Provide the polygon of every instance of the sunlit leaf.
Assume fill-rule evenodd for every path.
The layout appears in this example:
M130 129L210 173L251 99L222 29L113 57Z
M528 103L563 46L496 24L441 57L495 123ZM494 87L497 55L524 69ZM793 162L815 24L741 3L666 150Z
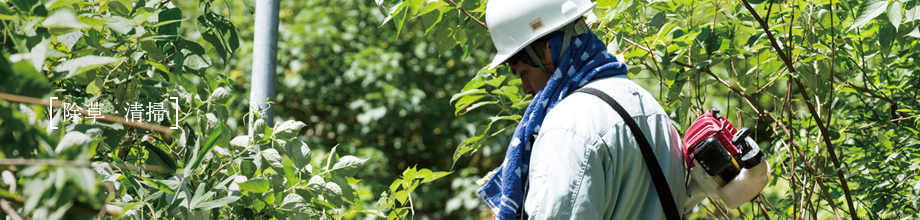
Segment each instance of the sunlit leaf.
M238 201L241 198L238 196L227 196L229 197L225 197L214 200L203 202L194 207L195 209L204 210L209 210L214 209L220 207L227 206L227 205Z
M146 182L159 189L165 193L170 194L175 194L175 193L174 189L178 187L178 183L175 184L177 185L172 185L164 183L162 180L155 180L144 177L139 177L144 180Z
M118 58L102 56L94 56L85 56L65 61L56 67L55 70L61 72L66 72L65 78L70 78L76 75L92 69L97 68L102 66L120 61L120 59Z
M62 8L55 11L41 23L43 26L54 29L62 29L67 30L88 28L89 26L82 22L70 8Z
M261 152L262 157L268 162L270 166L279 170L283 169L282 159L278 151L274 149L270 148L271 149L266 149Z
M339 158L339 161L333 166L332 171L336 171L338 175L345 177L353 177L357 172L364 164L368 159L362 159L349 155Z
M218 87L218 88L214 90L211 94L209 98L209 100L217 104L225 106L228 105L229 100L232 96L231 95L227 90L222 87Z
M885 0L868 0L862 2L859 7L858 15L854 22L847 31L850 31L855 28L861 28L873 19L877 17L886 11L889 1Z
M341 187L337 184L333 182L328 182L326 183L325 184L325 190L324 195L327 201L336 206L340 206L343 204L342 195L342 191Z
M306 167L310 163L312 154L310 149L308 145L302 141L296 139L290 141L285 147L289 156L290 156L292 161L297 169L302 169Z
M272 135L275 138L288 140L294 138L301 131L299 130L305 126L303 122L292 120L288 120L277 126L273 128L274 131Z
M895 28L896 32L898 30L902 20L902 6L901 2L897 1L893 1L890 6L887 13L888 17L888 18L891 23Z
M241 190L242 190L255 193L263 193L269 190L269 184L268 180L262 179L253 179L245 182L239 183L238 184Z
M221 135L225 135L223 123L218 123L216 128L211 133L208 137L204 145L197 149L196 150L192 159L192 161L188 162L185 170L186 175L190 175L193 170L200 168L199 166L204 159L207 154L213 149L217 141Z

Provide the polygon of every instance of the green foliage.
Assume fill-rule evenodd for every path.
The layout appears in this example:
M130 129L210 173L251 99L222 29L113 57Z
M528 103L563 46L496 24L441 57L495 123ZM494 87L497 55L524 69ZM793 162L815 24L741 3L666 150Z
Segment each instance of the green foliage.
M389 187L389 191L383 193L377 204L381 207L380 211L389 211L388 220L397 219L405 219L408 214L412 212L414 217L414 209L412 203L412 193L417 189L420 184L431 182L451 174L450 172L434 172L428 169L417 170L416 167L411 167L402 172L402 177L394 181Z
M706 218L707 213L722 216L801 218L916 218L918 214L916 200L920 178L914 175L917 169L918 123L920 86L918 14L918 0L844 1L685 1L601 0L588 20L595 34L608 43L608 52L622 56L630 66L630 77L653 93L671 115L674 125L680 130L708 108L720 108L737 126L754 128L756 138L770 156L774 177L761 197L737 210L723 210L719 204L704 203L690 218ZM475 33L488 34L476 21L484 17L484 1L461 1L458 6L448 1L389 1L383 8L400 33L412 33L400 23L417 21L427 25L415 31L427 34L431 42L464 48L482 45L483 38L470 37ZM454 159L491 143L482 141L492 136L501 142L509 133L491 132L494 122L520 112L522 106L508 105L509 101L525 95L511 83L491 85L486 82L508 75L481 72L462 89L454 91L455 115L487 112L493 118L480 120L481 129L456 147ZM496 166L461 162L461 167L489 170ZM445 19L463 20L460 24L438 24ZM514 119L498 128L515 126ZM502 91L515 91L515 96Z
M488 143L489 138L501 134L506 130L513 131L515 126L520 122L524 111L531 101L531 97L525 97L520 88L522 83L520 78L509 78L507 73L503 74L499 74L494 70L489 70L483 67L477 75L464 86L462 90L451 98L451 102L454 103L456 115L462 115L480 107L492 105L501 110L494 116L489 118L490 122L484 127L479 128L475 136L468 138L460 143L453 155L453 160L454 164L463 155L479 149L483 147L484 143ZM493 129L493 126L498 127L498 129Z
M281 1L276 116L248 124L248 85L252 44L254 1L52 1L12 0L0 2L0 92L44 99L52 96L80 106L100 102L103 113L122 115L130 103L168 102L168 112L180 112L154 124L180 127L171 135L86 119L48 122L50 108L39 105L0 101L0 143L3 165L20 158L30 165L4 165L0 194L22 216L90 218L104 207L110 215L137 218L356 218L356 212L374 218L488 219L489 212L475 193L475 181L500 164L510 134L531 98L520 91L521 82L504 67L491 71L482 68L495 53L483 22L485 1L381 1ZM736 125L755 128L755 137L768 152L775 177L761 198L738 209L725 211L727 217L816 218L916 218L920 178L914 174L918 168L918 77L920 9L916 0L855 1L751 1L751 11L740 1L689 1L599 0L591 30L630 65L630 76L658 97L680 131L705 109L721 108ZM709 213L721 216L718 204L704 203L691 218L712 218ZM272 129L265 120L277 121ZM843 191L843 178L850 192Z
M488 55L489 45L468 49L469 55L465 57L463 49L457 46L439 51L437 43L425 40L431 38L418 30L428 24L418 20L407 20L400 32L395 25L381 25L386 16L373 1L353 1L335 2L316 0L302 1L281 1L279 36L278 73L276 85L276 120L289 119L305 122L300 134L309 146L337 146L337 152L344 152L369 161L354 175L363 179L356 188L362 200L371 201L384 192L403 171L412 167L427 168L434 172L449 171L454 161L448 159L456 151L452 147L476 133L476 125L470 122L489 116L477 112L466 114L459 119L450 115L455 111L450 102L451 95L473 77ZM483 207L474 206L469 210L458 210L449 214L442 214L444 205L459 192L468 192L475 184L454 185L451 181L438 181L420 184L412 195L415 218L469 218L487 210ZM250 62L230 62L228 75L236 81L231 92L247 94ZM500 163L500 145L491 144L474 153L479 156L478 163ZM243 40L235 56L244 57L250 56L252 28L239 28L239 34ZM255 23L245 10L235 10L228 19L238 27L251 27ZM439 24L457 26L461 19L442 19ZM230 2L229 8L244 9L244 2ZM328 152L329 148L313 148L313 155ZM368 209L376 209L377 204L367 203ZM474 171L464 175L476 175ZM436 10L429 14L438 14Z
M53 96L62 102L82 107L98 102L102 114L125 116L128 107L137 103L164 103L168 114L162 121L143 120L153 125L178 126L171 134L104 122L85 117L62 119L60 108L0 100L0 142L4 146L0 152L0 167L4 168L0 194L20 216L38 219L89 219L100 213L107 217L150 219L182 219L289 218L295 219L342 218L357 213L376 214L365 209L355 187L360 181L355 177L369 160L349 155L340 157L334 148L316 158L301 136L304 122L289 119L271 129L261 118L248 129L235 121L246 113L247 101L235 98L233 78L214 70L221 67L210 57L220 57L223 63L242 61L235 55L241 44L236 26L208 0L179 7L168 1L135 2L122 0L93 2L73 1L50 2L14 0L0 3L3 48L0 52L0 92L49 100ZM250 129L254 137L243 135Z

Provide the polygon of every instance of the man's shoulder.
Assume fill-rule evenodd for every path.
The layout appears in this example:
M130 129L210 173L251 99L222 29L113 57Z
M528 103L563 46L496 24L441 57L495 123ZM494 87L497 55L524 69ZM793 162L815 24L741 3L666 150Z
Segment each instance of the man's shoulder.
M593 95L585 93L571 93L548 112L542 127L547 129L560 128L582 130L589 130L593 133L603 129L609 128L614 124L618 124L623 121L617 112L601 99ZM599 89L617 101L632 117L646 117L658 114L665 114L659 103L644 89L626 77L621 75L596 80L585 85L587 87Z
M622 120L613 109L602 100L590 94L574 92L570 94L552 108L547 114L542 126L545 129L552 129L557 128L594 133L599 129L605 127L609 127L609 123L616 123ZM628 87L621 87L615 86L624 82L630 82L629 78L621 77L608 77L591 82L585 85L585 87L598 88L614 98L623 105L626 105L617 94L623 94L628 93Z

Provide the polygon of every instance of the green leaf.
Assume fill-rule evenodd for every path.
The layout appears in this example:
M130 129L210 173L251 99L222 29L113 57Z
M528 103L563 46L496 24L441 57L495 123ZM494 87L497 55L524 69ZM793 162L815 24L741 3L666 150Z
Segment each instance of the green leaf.
M206 200L210 200L213 197L215 193L213 192L214 191L205 193L208 190L205 190L207 184L199 184L197 189L195 191L194 195L191 200L189 205L187 205L191 208L193 208L197 206L202 202Z
M314 192L322 192L323 189L325 184L325 179L324 181L323 177L317 175L312 177L311 178L307 185L307 189L308 189Z
M239 183L238 184L241 190L245 190L246 191L256 193L263 193L269 190L270 186L269 181L265 179L253 179L245 182Z
M147 54L149 56L147 57L157 61L166 59L166 54L159 48L156 45L153 41L144 41L140 42L141 49L143 49ZM161 68L157 67L157 69L159 69L164 72L168 73L171 72L165 69L166 68ZM155 62L147 61L145 62L158 64L161 66L163 65Z
M285 140L289 140L295 137L305 125L303 122L292 120L288 120L277 126L272 130L274 130L273 135L272 133L273 138Z
M177 188L178 184L178 182L177 181L175 185L166 184L159 180L155 180L151 179L141 176L138 176L146 182L152 185L158 189L159 189L165 193L170 194L175 194L175 192L173 189Z
M520 102L518 102L512 105L512 108L516 109L520 109L528 107L532 100L524 100Z
M128 19L123 17L117 16L113 16L108 18L107 17L108 23L107 21L106 26L115 31L121 34L127 34L134 30L136 26Z
M848 32L855 28L860 28L867 24L870 21L885 12L889 3L887 0L870 0L866 1L863 1L859 7L858 15L854 22L847 31Z
M395 17L396 13L398 13L401 8L404 1L390 1L390 3L387 7L380 3L382 3L385 1L381 0L380 2L376 2L380 8L381 12L384 12L387 17L385 18L383 22L381 22L381 27L387 23L389 21Z
M209 57L205 54L189 54L184 61L183 64L186 67L195 70L200 70L209 67L211 62Z
M264 137L269 134L270 130L267 125L267 124L263 118L259 118L253 123L252 127L253 133L255 136L254 140L258 141L263 140L267 137Z
M466 90L460 93L453 95L450 101L451 103L461 98L468 96L480 96L488 93L485 90L476 88L478 89L474 89Z
M892 2L889 8L887 13L889 20L893 26L894 26L896 31L897 31L900 24L901 24L902 18L902 5L899 1L896 1Z
M405 191L401 191L394 193L394 195L395 199L401 203L406 203L406 201L408 197L408 193Z
M64 32L70 32L74 29L80 29L89 28L90 26L82 22L73 11L72 9L68 8L62 8L55 11L42 22L42 26L55 30L59 29Z
M311 159L311 151L308 145L302 141L296 139L289 142L285 147L287 150L287 152L294 164L297 169L302 169L310 163Z
M914 28L914 30L910 32L905 36L908 36L918 38L920 38L920 28Z
M7 21L17 20L19 18L18 15L11 15L0 13L0 20Z
M483 139L483 135L479 135L472 137L468 138L462 142L460 144L456 149L454 154L453 155L453 162L456 163L456 162L462 155L467 153L473 150L477 149L481 146L479 142Z
M227 106L229 103L230 98L232 97L230 93L225 89L223 87L219 87L213 91L208 99L212 102L223 106Z
M182 20L182 13L180 8L176 7L175 8L171 8L161 11L158 15L158 21L163 22L173 20ZM164 25L157 28L157 35L178 35L178 29L181 23L173 23L171 24ZM162 42L160 46L162 46L162 43L166 42Z
M299 195L294 193L288 193L284 198L282 201L281 206L283 208L293 210L293 209L299 207L304 206L306 205L302 196Z
M457 41L453 40L453 36L454 30L451 28L439 28L434 30L432 39L436 39L436 43L435 47L439 54L443 54L457 45Z
M188 177L194 169L198 169L200 165L205 156L213 149L217 141L221 135L223 135L224 126L223 123L218 123L218 124L208 137L208 138L203 148L198 148L195 152L191 162L189 162L185 168L185 172Z
M103 83L103 78L96 78L94 81L86 86L86 92L93 95L97 95L102 91Z
M227 61L234 52L239 46L239 38L235 26L229 21L222 16L213 12L209 12L197 19L202 37L207 41L214 46L221 58Z
M44 75L35 70L34 65L26 61L20 61L10 66L9 60L4 56L0 55L0 92L37 98L42 98L53 90L52 85Z
M501 120L508 120L516 122L519 122L522 117L521 115L512 115L508 116L498 116L490 117L491 122L495 122Z
M83 133L76 131L72 131L74 132L69 132L65 134L65 135L58 144L55 149L55 154L60 154L70 152L77 152L83 149L70 149L76 146L79 146L90 143L93 141L91 137Z
M521 90L520 88L516 86L507 85L495 90L494 89L491 93L501 95L507 97L511 102L515 103L520 102L523 97L521 95Z
M86 71L94 69L102 66L120 61L120 59L112 57L89 55L91 56L85 56L65 61L56 67L55 71L61 72L65 72L68 74L64 78L70 78L75 76Z
M36 70L42 70L45 65L46 58L48 53L47 53L50 46L50 40L46 38L42 38L42 41L33 47L30 52L32 60L33 65Z
M1 6L0 9L0 14L5 15L12 15L13 13L9 10L9 6L4 4L5 5L0 5Z
M496 101L486 101L484 102L477 102L471 105L462 107L463 108L458 108L455 113L456 114L460 114L468 112L480 107L493 104L498 104L498 102Z
M68 176L83 193L90 195L96 194L96 176L90 168L68 167L67 172Z
M270 148L266 149L261 152L262 157L268 162L271 167L275 168L280 171L281 170L283 170L282 158L277 150Z
M657 13L651 20L648 25L653 28L660 28L663 24L665 20L666 16L666 15L665 11L660 11L662 12Z
M331 171L336 171L337 174L346 177L353 177L364 164L368 159L362 159L349 155L348 155L341 158L336 162Z
M238 201L240 198L240 196L227 196L229 197L224 197L219 199L203 202L194 207L194 209L203 210L209 210L225 206L231 203Z
M896 28L890 24L884 23L886 24L880 24L883 26L879 30L879 43L883 51L889 51L893 48L891 48L897 37L897 33Z
M250 139L249 136L243 135L242 136L238 136L234 138L230 141L230 144L233 146L244 147L248 147Z
M885 147L890 149L892 148L892 144L887 136L886 132L878 131L877 134L878 139L881 144Z
M429 3L424 7L423 7L419 13L419 16L424 15L430 12L440 8L449 6L448 3L447 3L443 1L434 1Z
M339 207L343 205L342 192L342 190L340 186L334 182L328 182L324 185L325 187L324 198L328 201L335 206Z
M116 1L111 1L106 5L108 6L110 11L120 15L123 16L128 16L131 11L126 5L119 1L115 0Z
M397 27L397 31L396 38L398 39L399 36L403 27L408 20L409 16L408 17L409 10L408 5L410 5L403 2L397 7L396 6L396 11L393 15L394 21Z
M402 208L398 209L391 211L387 218L387 220L393 220L402 219L406 219L406 217L409 213L409 210L405 208ZM405 196L402 196L403 200L405 199Z
M507 76L503 75L502 75L486 82L487 85L490 85L497 88L498 87L507 79Z
M421 22L425 28L425 33L426 35L441 22L443 13L444 10L435 10L439 13L427 13L431 11L424 11L430 7L428 6L447 4L440 1L431 3L423 9L421 16Z
M252 15L254 15L255 11L255 0L245 0L241 1L243 2L247 9L250 13Z
M256 212L259 212L265 208L266 206L265 202L262 201L262 200L255 198L257 199L253 199L252 204L252 205Z
M423 178L422 182L420 183L426 183L439 179L452 173L453 172L432 172L431 170L427 169L422 169L417 172L416 177L417 178Z

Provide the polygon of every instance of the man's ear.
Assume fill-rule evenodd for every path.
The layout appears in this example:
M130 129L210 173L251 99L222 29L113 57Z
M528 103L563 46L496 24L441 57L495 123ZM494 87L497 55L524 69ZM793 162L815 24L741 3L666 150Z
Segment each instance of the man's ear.
M541 61L545 64L547 63L552 64L552 58L551 49L549 45L549 41L546 41L545 43L545 47L541 56Z

